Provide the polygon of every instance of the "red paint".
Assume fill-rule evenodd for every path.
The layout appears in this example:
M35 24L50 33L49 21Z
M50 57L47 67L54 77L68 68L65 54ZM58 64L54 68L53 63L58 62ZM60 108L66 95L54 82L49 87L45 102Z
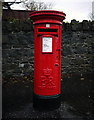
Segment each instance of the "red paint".
M38 95L42 95L47 96L56 95L61 93L61 38L62 24L62 20L66 19L65 18L65 13L57 11L49 10L45 10L43 11L36 11L31 13L30 16L31 18L34 22L35 40L35 47L34 64L34 93ZM47 24L49 25L46 25Z

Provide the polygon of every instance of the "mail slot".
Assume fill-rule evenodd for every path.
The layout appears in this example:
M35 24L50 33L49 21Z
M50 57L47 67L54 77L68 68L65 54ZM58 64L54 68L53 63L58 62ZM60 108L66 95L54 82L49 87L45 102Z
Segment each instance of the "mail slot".
M51 29L53 28L50 29L40 28L39 27L38 32L57 32L58 29L53 29L55 28Z
M33 104L34 108L41 109L46 109L46 110L58 108L60 106L61 90L61 38L62 26L62 22L65 18L65 13L57 11L51 10L43 10L41 11L36 11L31 13L30 16L31 18L34 22L34 35L35 39L34 58L34 87Z
M39 27L37 29L37 35L41 35L39 34L44 35L42 34L49 35L58 35L58 28L56 26L55 28L53 27L51 28Z

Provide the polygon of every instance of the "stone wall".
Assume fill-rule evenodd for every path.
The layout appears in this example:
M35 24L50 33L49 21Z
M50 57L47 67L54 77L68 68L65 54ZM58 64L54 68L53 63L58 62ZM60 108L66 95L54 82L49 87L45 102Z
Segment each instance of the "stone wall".
M33 21L27 20L9 20L7 21L2 21L2 49L3 47L2 54L3 59L2 61L3 65L2 63L3 70L2 68L3 78L8 77L15 77L28 76L32 78L33 80L34 66L34 28L32 22ZM62 32L62 56L61 61L62 59L62 72L63 74L70 73L93 73L94 71L94 67L93 69L94 63L93 59L94 57L94 21L91 22L89 21L84 20L83 22L79 23L78 21L74 20L72 20L71 23L63 23Z

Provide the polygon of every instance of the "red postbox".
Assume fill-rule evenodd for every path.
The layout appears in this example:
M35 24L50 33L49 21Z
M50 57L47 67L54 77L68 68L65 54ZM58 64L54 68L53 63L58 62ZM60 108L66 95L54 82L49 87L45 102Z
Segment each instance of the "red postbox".
M34 107L40 109L40 108L49 109L57 108L60 106L60 102L61 84L61 42L62 24L62 20L64 20L66 15L65 14L65 13L53 10L44 10L40 11L31 12L30 17L34 22L34 35L35 39L34 58L34 97Z

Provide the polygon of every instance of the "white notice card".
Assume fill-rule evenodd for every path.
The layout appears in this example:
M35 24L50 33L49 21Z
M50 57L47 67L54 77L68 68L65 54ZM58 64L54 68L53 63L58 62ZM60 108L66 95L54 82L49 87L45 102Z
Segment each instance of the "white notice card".
M52 52L52 37L43 37L42 46L42 52Z

